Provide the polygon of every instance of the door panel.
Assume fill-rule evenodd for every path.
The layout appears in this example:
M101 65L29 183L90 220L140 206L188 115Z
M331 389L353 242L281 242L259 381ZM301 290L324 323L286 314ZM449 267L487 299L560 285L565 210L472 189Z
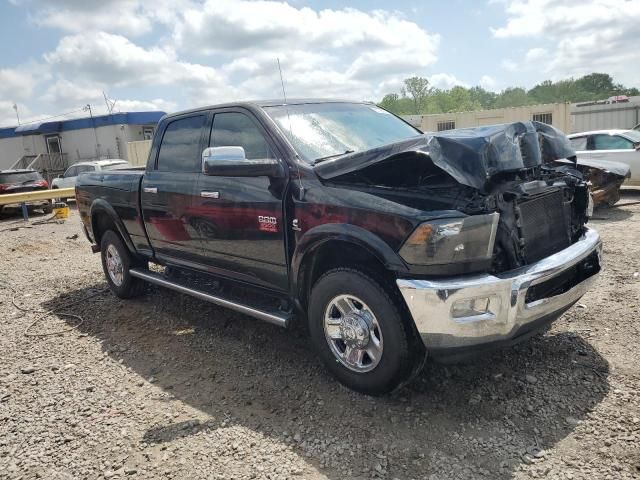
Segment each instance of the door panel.
M624 183L637 185L640 184L640 152L633 147L633 143L629 140L620 136L614 135L597 134L591 136L589 140L590 158L606 161L612 161L622 163L630 166L631 172L631 178Z
M640 185L640 151L635 149L631 150L625 150L621 152L616 160L626 164L630 166L631 170L631 177L627 180L626 184Z
M285 290L287 286L284 235L285 224L283 218L281 195L277 195L276 191L282 193L284 181L277 185L265 177L248 178L214 177L200 174L196 194L190 214L192 226L198 233L201 243L202 262L222 274L265 286ZM217 198L210 196L200 196L202 192L206 194L217 193Z
M283 196L287 179L272 179L265 177L232 177L208 176L200 173L198 177L197 190L190 214L192 226L198 233L201 243L202 262L207 264L210 269L222 274L270 288L285 291L288 286L285 246L285 221L283 217ZM255 120L242 112L216 112L213 121L210 146L242 146L248 159L275 158L274 150L267 140L262 129Z
M175 259L192 262L197 256L200 244L195 233L191 227L189 212L192 204L198 172L200 167L200 158L206 114L179 117L167 124L160 144L154 169L146 172L141 185L141 206L146 229L153 249L159 258Z
M199 245L197 238L189 227L189 211L195 190L194 173L164 172L152 171L146 174L143 179L141 187L141 203L146 229L153 249L158 256L179 257L185 257L186 260L193 259Z

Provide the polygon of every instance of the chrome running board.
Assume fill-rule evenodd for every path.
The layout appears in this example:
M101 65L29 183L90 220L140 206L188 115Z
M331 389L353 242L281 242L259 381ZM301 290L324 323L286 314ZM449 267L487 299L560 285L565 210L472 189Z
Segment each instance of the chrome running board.
M186 294L200 299L259 319L282 327L287 327L292 315L286 312L270 312L251 307L226 298L188 287L167 279L163 275L145 269L135 268L129 271L132 276L154 284Z

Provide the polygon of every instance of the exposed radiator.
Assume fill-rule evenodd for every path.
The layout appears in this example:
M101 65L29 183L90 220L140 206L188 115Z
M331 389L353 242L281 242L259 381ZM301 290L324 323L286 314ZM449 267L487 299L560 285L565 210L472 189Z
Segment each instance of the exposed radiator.
M518 206L520 216L521 234L524 244L523 251L525 262L529 264L555 253L569 246L571 242L563 204L564 195L562 189L521 203Z

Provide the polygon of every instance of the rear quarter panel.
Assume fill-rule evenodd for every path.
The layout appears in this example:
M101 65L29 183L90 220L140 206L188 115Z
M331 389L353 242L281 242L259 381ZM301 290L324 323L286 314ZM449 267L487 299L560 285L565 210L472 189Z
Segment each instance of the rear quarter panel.
M138 193L140 183L144 172L123 170L115 172L96 172L79 175L76 187L76 200L82 223L94 239L91 222L92 209L97 200L102 200L111 206L121 220L134 245L144 250L149 248L139 213L139 197Z

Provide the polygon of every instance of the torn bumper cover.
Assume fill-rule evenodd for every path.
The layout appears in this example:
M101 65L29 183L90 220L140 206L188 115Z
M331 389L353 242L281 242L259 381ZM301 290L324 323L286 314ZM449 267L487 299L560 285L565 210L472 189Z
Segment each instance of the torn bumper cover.
M589 182L591 194L596 208L602 205L613 206L620 198L620 188L625 180L629 178L631 174L629 165L611 161L599 161L592 159L586 159L578 158L576 169L581 172L585 180Z
M584 295L595 280L600 270L600 261L602 246L598 232L586 228L585 234L574 244L550 256L530 265L496 275L485 274L429 280L421 279L398 279L397 283L425 345L433 357L459 357L489 347L512 343L556 319Z

